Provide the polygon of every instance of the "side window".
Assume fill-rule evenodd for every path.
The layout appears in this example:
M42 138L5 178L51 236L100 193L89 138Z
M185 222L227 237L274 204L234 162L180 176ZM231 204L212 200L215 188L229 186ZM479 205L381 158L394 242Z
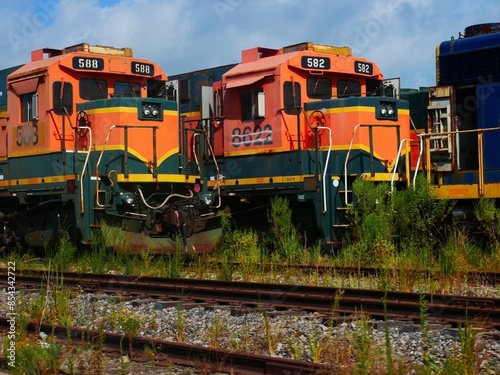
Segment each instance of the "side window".
M108 88L107 82L105 80L88 78L82 78L79 82L79 94L80 98L87 100L103 99L107 98Z
M114 85L114 96L135 97L141 97L141 88L139 84L134 82L130 82L116 81Z
M21 105L21 122L29 122L38 119L38 93L29 93L27 94L20 95Z
M337 95L340 99L342 97L355 96L361 96L361 87L360 83L356 81L344 80L339 80L337 83Z
M179 94L180 102L183 103L189 102L190 98L189 85L189 80L187 79L181 79L179 85Z
M284 108L286 114L296 114L300 112L300 108L296 108L301 106L301 89L300 84L296 82L286 81L283 86L284 94Z
M332 95L332 85L331 80L327 78L317 77L308 77L307 80L307 97L315 99L331 99Z
M241 92L240 96L241 98L241 121L251 121L260 120L264 118L264 116L260 115L263 112L261 107L259 109L259 103L262 107L263 103L259 101L260 93L264 93L263 92L262 89L257 90Z
M52 86L53 94L53 105L54 113L59 115L63 115L67 112L70 116L73 112L73 91L72 84L65 82L63 83L58 81L53 83L53 88Z

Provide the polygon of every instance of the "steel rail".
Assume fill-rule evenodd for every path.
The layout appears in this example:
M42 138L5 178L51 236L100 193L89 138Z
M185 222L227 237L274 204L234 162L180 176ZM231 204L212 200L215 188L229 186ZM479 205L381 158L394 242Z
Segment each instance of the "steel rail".
M166 278L143 276L109 275L65 273L57 275L56 283L69 287L79 287L82 291L112 293L123 296L150 297L164 300L197 303L206 303L228 305L238 308L248 308L284 310L300 310L308 312L319 312L327 315L338 314L345 315L361 313L380 319L390 319L419 320L423 311L429 321L457 324L467 321L477 320L496 328L500 328L500 299L423 293L400 292L362 289L325 287L283 284L272 284L248 282L233 282L197 279ZM16 281L18 291L23 285L38 288L43 284L43 275L16 275ZM1 280L0 285L5 284L6 280Z
M44 323L40 325L34 322L30 322L27 329L34 333L49 332L56 338L76 345L80 343L93 345L96 350L102 348L105 352L118 355L128 354L131 360L142 362L149 360L154 364L162 366L177 365L201 368L205 371L228 372L232 374L246 374L250 375L265 374L297 375L302 374L330 374L340 368L334 364L319 364L278 357L274 357L198 346L181 343L138 337L129 338L125 335L78 328L72 328ZM6 328L10 327L9 317L0 317L0 326ZM145 349L148 349L149 356L145 354ZM128 352L131 347L133 352ZM153 358L150 353L154 353Z

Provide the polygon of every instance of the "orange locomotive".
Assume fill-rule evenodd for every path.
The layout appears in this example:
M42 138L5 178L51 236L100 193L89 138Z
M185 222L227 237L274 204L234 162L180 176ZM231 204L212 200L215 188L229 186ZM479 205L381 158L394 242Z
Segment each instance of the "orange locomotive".
M197 168L180 153L180 135L176 103L165 99L166 76L158 65L147 60L135 58L131 49L80 44L61 50L46 49L34 51L30 63L0 72L7 96L1 108L0 127L0 209L4 227L2 238L4 243L21 243L38 248L66 234L74 243L91 243L96 233L103 237L106 244L118 250L146 250L154 252L173 252L180 246L190 252L212 251L219 240L220 232L216 219L209 207L210 195L204 194L201 176L188 172Z
M242 62L234 66L227 66L221 80L212 82L213 97L200 95L200 107L210 103L212 118L205 123L211 142L210 152L215 156L215 163L208 160L202 173L209 181L208 185L222 196L222 204L232 206L234 212L249 209L244 216L248 219L257 207L265 207L271 198L277 195L287 196L303 227L314 232L331 244L342 243L348 224L345 215L346 207L352 200L352 182L358 178L391 182L404 181L409 174L409 152L410 126L408 102L399 99L398 79L386 80L375 63L366 59L352 56L350 48L303 43L279 49L255 48L242 51ZM180 80L194 80L201 74L218 71L221 67L169 77ZM264 213L260 220L267 221ZM245 207L242 202L252 203Z

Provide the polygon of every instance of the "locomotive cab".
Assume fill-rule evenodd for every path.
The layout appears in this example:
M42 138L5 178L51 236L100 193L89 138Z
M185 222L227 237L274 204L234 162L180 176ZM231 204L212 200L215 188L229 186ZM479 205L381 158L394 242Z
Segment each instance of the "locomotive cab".
M255 201L268 199L276 194L287 195L296 206L297 213L303 206L305 221L316 222L321 236L332 242L339 242L347 225L343 213L352 200L352 182L357 178L391 182L403 180L409 176L409 164L401 160L410 152L406 142L410 140L409 111L407 102L398 98L398 79L386 81L375 63L363 58L352 56L350 48L302 43L280 49L254 48L242 52L242 62L224 73L215 94L220 97L222 126L215 130L222 133L214 142L213 148L225 164L220 170L225 179L220 182L218 170L212 169L208 177L210 186L222 186L226 201ZM314 204L315 217L310 218L310 204Z
M175 252L178 245L191 252L214 251L220 234L216 224L207 224L214 215L204 200L200 175L190 173L179 158L180 140L176 102L166 99L164 90L167 77L158 65L147 60L134 57L131 49L89 45L85 43L59 50L45 49L32 52L32 60L7 76L6 85L8 98L6 126L1 128L0 144L5 145L0 164L0 188L2 213L9 215L12 234L3 237L16 236L30 246L41 247L55 239L59 232L66 232L75 243L91 244L95 235L103 236L107 245L121 251ZM183 235L179 241L172 235L155 229L169 206L175 206L177 212L192 230Z

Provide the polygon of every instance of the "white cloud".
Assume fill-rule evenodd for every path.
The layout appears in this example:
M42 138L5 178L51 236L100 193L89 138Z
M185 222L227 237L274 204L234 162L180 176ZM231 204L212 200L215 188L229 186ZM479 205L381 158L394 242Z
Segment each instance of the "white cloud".
M347 0L318 0L311 2L296 0L216 0L212 1L180 0L159 1L144 0L19 0L3 4L3 14L9 14L0 25L2 56L1 68L25 62L29 59L31 50L45 47L60 48L82 42L133 48L135 55L153 60L160 64L168 74L172 74L240 61L241 50L257 46L276 48L305 41L327 44L351 46L356 54L371 59L380 66L386 78L401 75L403 87L434 84L434 53L436 45L461 31L470 24L490 22L500 19L500 9L496 0L439 2L428 0L359 1Z

